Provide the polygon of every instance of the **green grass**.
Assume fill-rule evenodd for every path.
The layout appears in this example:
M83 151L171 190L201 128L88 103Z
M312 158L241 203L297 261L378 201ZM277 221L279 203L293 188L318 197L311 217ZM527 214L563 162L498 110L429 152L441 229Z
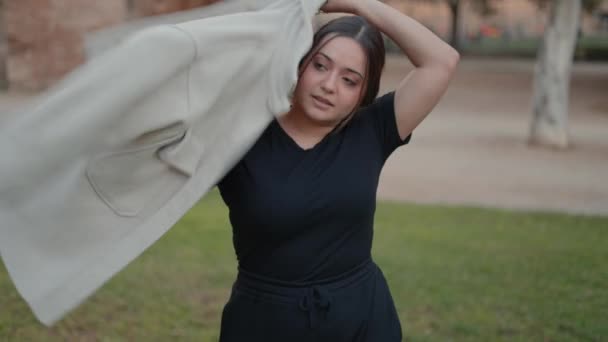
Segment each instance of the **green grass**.
M407 341L608 341L608 219L543 213L516 213L497 210L388 203L380 203L377 211L374 256L386 275L399 311ZM0 268L0 341L164 341L176 339L190 341L217 341L220 315L236 272L236 266L226 209L215 190L189 212L171 231L81 306L53 328L45 328L36 321L10 282L4 268Z

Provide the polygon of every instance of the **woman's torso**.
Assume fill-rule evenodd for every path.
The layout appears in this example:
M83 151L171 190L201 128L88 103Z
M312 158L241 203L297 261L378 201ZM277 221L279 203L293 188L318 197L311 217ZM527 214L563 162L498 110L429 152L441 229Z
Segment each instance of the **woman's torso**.
M370 258L371 251L377 184L382 167L388 155L399 145L408 141L386 140L386 134L396 134L391 93L373 105L359 112L342 130L327 136L313 148L305 150L298 146L276 121L272 122L252 148L218 185L223 198L230 211L230 218L233 229L233 241L241 269L270 278L288 281L312 281L331 277L343 273Z

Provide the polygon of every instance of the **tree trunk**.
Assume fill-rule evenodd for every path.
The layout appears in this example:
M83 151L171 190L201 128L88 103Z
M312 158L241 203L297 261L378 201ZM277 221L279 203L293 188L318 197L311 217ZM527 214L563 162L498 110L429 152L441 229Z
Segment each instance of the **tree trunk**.
M449 0L448 3L452 17L452 24L450 36L450 43L455 50L460 50L459 33L459 25L460 13L459 9L460 5L460 0Z
M5 90L8 88L7 65L7 57L8 51L6 30L5 29L4 10L3 1L0 1L0 90Z
M562 148L568 147L567 123L568 119L570 77L581 10L581 0L555 0L551 6L549 19L538 55L535 70L534 82L533 113L529 142L533 144L538 144Z

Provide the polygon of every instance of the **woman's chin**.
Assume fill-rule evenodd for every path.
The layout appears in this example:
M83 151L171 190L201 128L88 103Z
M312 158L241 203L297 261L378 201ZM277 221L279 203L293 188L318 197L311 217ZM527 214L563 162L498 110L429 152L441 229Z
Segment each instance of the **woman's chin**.
M334 114L328 112L324 112L312 111L307 113L310 120L321 126L334 126L339 122L339 118Z
M322 125L326 126L331 125L335 125L339 120L338 116L332 108L323 109L315 107L316 106L312 106L306 109L306 113L310 120Z

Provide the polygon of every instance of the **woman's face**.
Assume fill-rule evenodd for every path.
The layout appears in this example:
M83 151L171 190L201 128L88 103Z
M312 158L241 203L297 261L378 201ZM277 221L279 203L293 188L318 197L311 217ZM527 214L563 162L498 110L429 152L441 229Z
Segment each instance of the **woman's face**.
M346 37L335 37L322 47L312 58L299 78L294 94L293 105L298 113L302 113L317 124L325 126L335 126L342 119L353 111L358 104L365 84L367 58L361 46L353 39Z

